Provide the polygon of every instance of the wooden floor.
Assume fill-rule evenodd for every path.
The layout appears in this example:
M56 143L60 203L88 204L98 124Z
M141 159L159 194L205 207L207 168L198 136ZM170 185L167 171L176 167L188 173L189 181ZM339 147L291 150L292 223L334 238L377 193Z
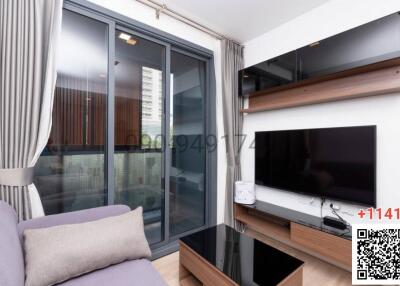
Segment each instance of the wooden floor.
M260 240L304 261L305 265L303 275L303 285L306 286L351 286L351 273L334 266L281 243L257 234L258 233L249 232L248 234L255 237ZM153 264L167 283L171 286L179 286L179 252L174 253L154 261Z
M179 252L176 252L169 255L163 257L152 262L155 268L156 268L168 285L173 286L178 286L179 284Z

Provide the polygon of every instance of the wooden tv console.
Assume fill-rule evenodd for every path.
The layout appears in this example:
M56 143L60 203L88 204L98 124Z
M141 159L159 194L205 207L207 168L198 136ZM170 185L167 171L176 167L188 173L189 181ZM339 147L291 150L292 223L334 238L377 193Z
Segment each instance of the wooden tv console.
M255 205L246 205L234 204L235 219L245 224L246 228L268 237L279 241L342 268L351 272L351 249L352 245L351 240L351 229L342 231L323 225L321 218L310 215L260 201L256 201Z

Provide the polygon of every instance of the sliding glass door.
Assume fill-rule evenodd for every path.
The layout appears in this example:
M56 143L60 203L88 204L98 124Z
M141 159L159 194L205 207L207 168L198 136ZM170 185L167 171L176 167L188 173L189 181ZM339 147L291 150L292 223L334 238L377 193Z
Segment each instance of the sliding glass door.
M171 51L170 88L170 142L171 154L169 199L170 233L172 237L200 227L205 224L205 192L205 165L206 159L205 155L204 122L204 103L206 87L205 81L206 77L206 65L205 61L177 51Z
M52 128L48 143L35 168L35 184L39 191L46 215L66 212L113 204L125 204L133 209L142 205L146 235L153 249L159 247L169 247L169 243L181 236L209 225L209 171L206 167L210 154L207 150L205 140L208 134L207 99L209 95L208 64L212 59L199 54L186 42L180 45L178 40L139 29L135 30L135 24L119 23L117 19L94 13L72 4L66 4L63 15L58 71L52 118Z
M162 182L163 174L163 158L162 145L163 133L162 128L163 112L163 94L165 71L165 56L166 50L164 46L124 31L117 30L115 36L115 130L115 150L114 155L115 177L115 203L128 204L132 209L139 206L143 206L146 235L150 243L155 243L163 240L164 228L164 186Z
M58 55L58 73L54 97L52 120L52 129L47 145L36 166L34 182L39 191L44 208L46 214L55 214L105 205L107 201L107 194L105 178L106 120L108 64L108 24L64 9L62 24L60 51Z

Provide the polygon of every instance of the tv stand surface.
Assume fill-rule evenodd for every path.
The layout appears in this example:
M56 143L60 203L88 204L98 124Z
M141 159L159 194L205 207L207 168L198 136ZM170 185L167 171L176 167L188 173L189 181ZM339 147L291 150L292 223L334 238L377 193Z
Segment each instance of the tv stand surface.
M235 219L245 224L247 228L263 235L287 244L293 247L347 270L351 270L351 228L344 230L337 229L324 225L321 218L275 205L260 201L256 201L254 205L247 205L235 204Z

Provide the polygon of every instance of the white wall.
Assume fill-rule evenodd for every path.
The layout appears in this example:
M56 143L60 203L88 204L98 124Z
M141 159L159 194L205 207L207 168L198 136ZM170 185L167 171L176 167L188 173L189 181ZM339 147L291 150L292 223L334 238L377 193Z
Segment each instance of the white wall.
M163 14L160 15L160 19L156 19L154 9L145 6L134 0L88 0L96 4L151 26L168 33L209 49L213 51L214 55L217 91L216 95L217 99L217 114L222 114L221 99L221 69L220 46L220 41L202 32ZM217 223L223 222L224 208L224 200L225 180L218 180L217 215ZM218 178L223 177L226 171L225 148L223 140L219 139L218 148ZM220 134L217 138L221 138L223 131L223 124L221 116L217 117L217 133Z
M398 163L400 159L400 93L396 94L373 97L293 108L249 114L245 115L243 132L248 135L241 157L243 180L254 181L254 149L248 148L254 138L254 131L285 129L310 128L361 125L377 125L377 202L379 207L394 207L400 203L400 182L398 178L400 171L400 167ZM357 26L400 10L400 1L396 0L375 1L371 0L331 0L325 4L257 38L245 43L245 66L249 66ZM319 215L320 209L320 201L311 197L276 190L269 188L257 186L256 190L258 199L298 210L315 215ZM340 212L344 217L353 222L357 220L355 214L361 207L339 202L334 202L341 207ZM329 213L327 201L323 214Z
M244 180L254 181L254 149L248 147L253 140L255 131L310 128L364 125L377 125L377 202L379 207L392 207L400 202L400 181L398 177L400 173L400 167L398 163L400 159L400 130L399 126L400 118L400 93L398 94L381 96L309 106L256 113L245 116L244 125L244 133L248 135L247 141L242 151L242 174ZM319 216L320 202L317 198L311 204L311 197L299 195L293 193L274 190L269 188L257 186L256 190L258 199L313 214ZM336 204L341 206L341 211L353 214L359 207L337 202Z

